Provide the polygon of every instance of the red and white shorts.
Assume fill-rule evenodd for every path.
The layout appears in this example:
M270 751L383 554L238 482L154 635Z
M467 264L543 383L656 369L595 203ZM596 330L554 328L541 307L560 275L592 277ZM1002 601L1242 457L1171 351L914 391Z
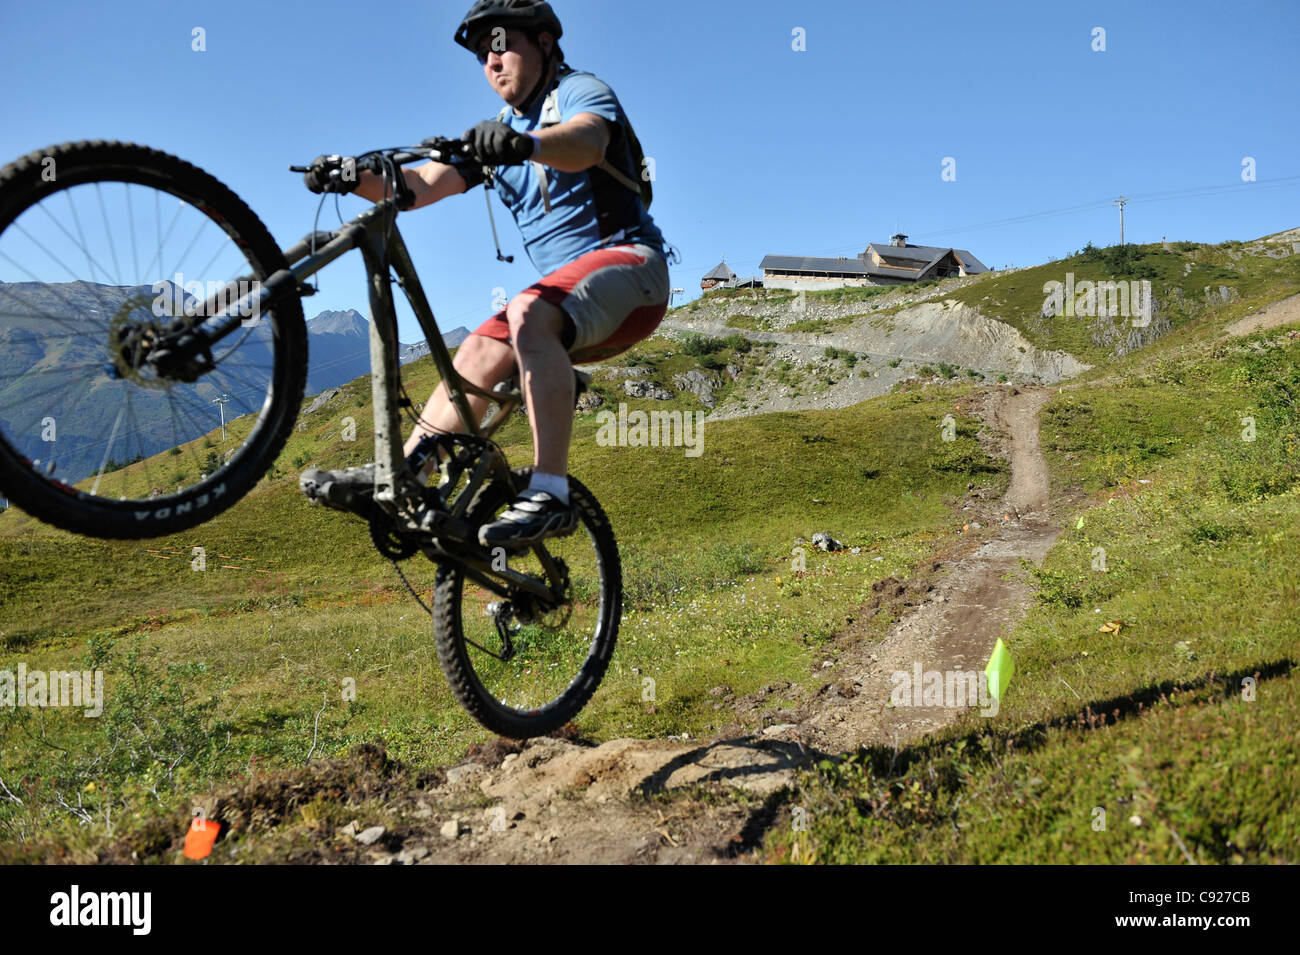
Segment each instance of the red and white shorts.
M621 353L653 333L666 313L670 283L667 263L658 249L637 243L592 250L522 291L523 295L533 294L561 308L569 319L564 330L564 343L574 364L597 362ZM504 309L472 332L510 344L509 327Z

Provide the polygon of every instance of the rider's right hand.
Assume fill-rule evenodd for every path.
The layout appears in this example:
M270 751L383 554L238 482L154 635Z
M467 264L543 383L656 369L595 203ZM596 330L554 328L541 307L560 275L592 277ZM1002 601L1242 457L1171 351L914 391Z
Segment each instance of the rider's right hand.
M354 164L349 166L337 156L320 155L313 160L308 170L303 176L304 183L310 191L317 194L324 193L348 194L355 190L359 184L359 172Z

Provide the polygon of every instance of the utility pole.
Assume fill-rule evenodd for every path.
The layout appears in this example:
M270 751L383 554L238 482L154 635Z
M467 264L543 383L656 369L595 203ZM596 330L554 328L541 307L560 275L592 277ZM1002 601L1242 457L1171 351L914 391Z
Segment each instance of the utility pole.
M222 442L226 442L226 433L224 415L224 405L231 400L229 395L224 393L213 400L213 403L218 403L221 413Z
M1121 234L1121 246L1125 245L1124 228L1124 206L1126 202L1131 201L1130 197L1122 196L1112 200L1112 205L1119 207Z
M669 308L672 308L672 304L676 294L685 292L683 288L671 288L670 291Z

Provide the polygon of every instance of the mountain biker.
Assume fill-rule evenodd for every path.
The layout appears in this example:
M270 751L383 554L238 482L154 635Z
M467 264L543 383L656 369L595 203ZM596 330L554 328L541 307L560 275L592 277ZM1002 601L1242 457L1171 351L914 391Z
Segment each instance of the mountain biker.
M470 335L460 347L453 363L460 375L487 391L517 370L534 440L534 467L530 482L504 513L478 531L481 545L527 544L577 528L577 516L569 501L567 466L574 402L573 363L609 358L651 335L665 315L670 284L663 239L636 188L643 175L634 165L635 137L615 93L594 75L567 67L559 43L563 29L550 4L541 0L477 0L460 24L453 39L478 57L488 83L507 105L498 118L478 123L462 135L482 164L495 167L498 195L514 216L529 257L544 278L522 291ZM345 510L361 510L373 490L373 464L337 471L307 470L299 484L310 499ZM403 171L418 208L469 190L483 181L480 165L431 163ZM429 435L459 431L459 419L443 385L438 385L403 450L425 478L437 464ZM303 177L312 191L352 191L376 202L385 197L382 178L367 171L344 185L329 181L319 159ZM489 406L487 399L467 395L473 413L481 418ZM558 104L559 119L543 125L546 104Z

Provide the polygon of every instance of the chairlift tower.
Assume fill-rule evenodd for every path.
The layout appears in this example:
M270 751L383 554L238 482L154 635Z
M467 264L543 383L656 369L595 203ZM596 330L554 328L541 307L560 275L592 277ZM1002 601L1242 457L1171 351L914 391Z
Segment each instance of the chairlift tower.
M226 432L224 416L224 407L231 399L229 395L224 393L218 397L213 399L213 403L217 403L220 409L221 415L222 442L226 442Z
M1122 196L1112 200L1112 205L1119 207L1121 235L1121 246L1125 245L1124 224L1124 206L1126 202L1131 201L1130 197Z

